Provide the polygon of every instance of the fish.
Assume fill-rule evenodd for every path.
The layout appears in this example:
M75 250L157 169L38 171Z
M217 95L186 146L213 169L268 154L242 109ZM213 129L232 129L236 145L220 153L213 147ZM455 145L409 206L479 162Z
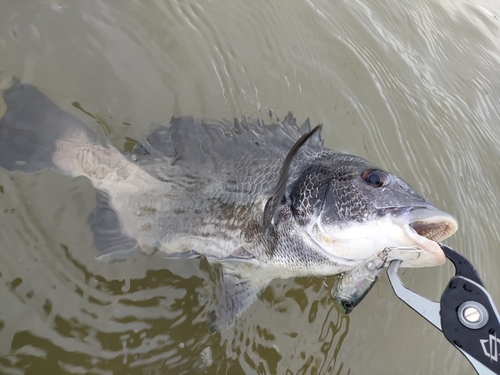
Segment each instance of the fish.
M386 249L372 256L345 274L340 274L337 278L332 288L331 295L336 304L344 314L349 314L364 298L372 288L380 275L386 262L389 253Z
M385 265L390 252L394 253L399 252L397 259L416 259L420 256L421 250L417 247L394 247L387 248L367 259L346 273L342 273L338 276L331 289L331 297L342 313L347 314L351 313L356 306L362 301L372 288L378 279Z
M150 134L139 140L131 152L100 138L78 118L58 106L36 87L14 78L13 85L2 93L7 108L0 122L0 167L13 173L31 173L49 168L71 177L86 176L96 190L96 207L88 219L97 259L107 262L122 260L139 251L148 255L158 254L172 261L181 258L204 257L212 264L220 264L220 279L208 318L208 327L213 330L225 330L250 306L272 279L306 276L325 277L349 271L387 247L417 246L422 250L418 259L403 260L402 267L426 267L444 264L445 256L438 243L457 231L457 222L452 215L439 209L417 193L402 179L359 157L324 147L320 126L312 129L308 118L300 127L291 113L269 124L259 118L245 117L208 123L190 116L172 117L168 126L152 124Z

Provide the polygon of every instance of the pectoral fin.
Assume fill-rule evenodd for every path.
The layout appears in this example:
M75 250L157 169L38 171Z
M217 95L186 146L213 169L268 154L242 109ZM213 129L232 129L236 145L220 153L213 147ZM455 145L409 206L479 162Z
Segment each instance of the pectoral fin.
M222 277L217 287L215 307L210 313L208 322L210 330L215 331L220 331L229 328L233 323L236 317L240 316L258 297L271 280L270 278L250 278L248 274L239 273L237 268L231 269L222 266Z

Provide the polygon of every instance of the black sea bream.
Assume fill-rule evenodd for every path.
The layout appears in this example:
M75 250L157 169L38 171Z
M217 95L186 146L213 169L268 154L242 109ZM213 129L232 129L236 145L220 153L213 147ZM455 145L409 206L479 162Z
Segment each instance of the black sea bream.
M0 166L11 171L35 172L48 167L72 176L87 176L96 188L97 207L88 220L100 258L108 261L123 258L136 251L147 253L163 252L172 258L204 255L209 261L223 264L220 291L211 319L211 326L216 329L224 329L252 303L272 278L333 275L347 271L387 247L416 246L422 250L418 259L405 261L402 266L413 267L435 266L444 263L446 257L435 241L441 241L455 232L458 225L453 217L435 207L399 178L358 157L325 148L318 129L311 130L308 120L299 128L290 113L281 122L265 125L260 119L244 118L230 122L208 124L190 117L172 118L169 127L159 126L131 153L122 152L109 143L103 144L80 120L59 108L34 86L17 82L2 94L8 108L0 123Z

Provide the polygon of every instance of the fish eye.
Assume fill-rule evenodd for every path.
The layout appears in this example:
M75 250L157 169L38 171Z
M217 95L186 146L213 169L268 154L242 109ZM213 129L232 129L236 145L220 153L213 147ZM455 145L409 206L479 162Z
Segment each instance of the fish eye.
M354 308L355 306L356 305L348 301L343 301L342 303L342 307L344 311L345 314L349 314Z
M370 169L362 173L361 177L369 184L375 187L380 187L385 186L388 184L389 180L389 176L384 172L380 170L376 170Z

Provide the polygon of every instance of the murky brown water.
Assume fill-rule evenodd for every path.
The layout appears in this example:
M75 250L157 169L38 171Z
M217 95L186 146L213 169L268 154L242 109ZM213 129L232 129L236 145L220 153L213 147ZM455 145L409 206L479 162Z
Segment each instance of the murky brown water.
M359 155L403 177L436 205L456 215L462 228L448 243L472 259L494 299L500 304L500 286L497 275L500 264L500 173L500 4L495 1L262 1L242 2L220 1L26 1L2 0L0 4L0 88L9 87L13 75L37 86L64 109L83 120L90 128L121 146L148 133L152 122L167 124L171 116L190 115L208 120L246 115L266 117L269 108L282 117L291 109L300 122L309 116L312 123L323 123L327 146ZM201 317L200 293L214 281L204 260L170 261L139 256L123 263L103 264L97 261L87 220L95 205L95 192L86 178L71 179L50 171L29 175L0 171L0 374L216 374L473 374L468 362L438 332L394 297L385 276L350 317L339 315L327 297L332 278L275 280L232 329L211 335ZM450 277L450 266L404 272L404 280L411 288L437 299ZM0 115L6 107L0 102Z

